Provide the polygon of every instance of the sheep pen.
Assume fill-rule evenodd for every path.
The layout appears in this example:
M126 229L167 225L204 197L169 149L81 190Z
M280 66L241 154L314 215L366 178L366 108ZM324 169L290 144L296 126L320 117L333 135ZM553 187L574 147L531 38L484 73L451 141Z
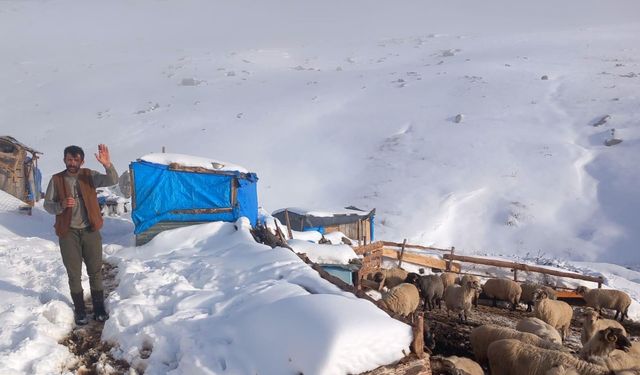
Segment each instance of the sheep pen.
M450 356L454 355L475 359L469 339L469 335L474 328L487 324L493 324L513 328L521 318L534 317L534 313L521 310L513 311L498 307L486 306L492 304L489 300L481 299L479 306L472 309L467 323L459 323L457 317L452 316L448 317L445 309L436 308L431 311L425 311L424 319L426 324L430 326L436 345L432 355ZM578 310L582 307L573 307L577 310L572 319L569 333L562 346L569 349L571 354L577 356L582 346L580 339L582 330L582 318ZM631 337L640 337L640 322L626 321L622 324Z

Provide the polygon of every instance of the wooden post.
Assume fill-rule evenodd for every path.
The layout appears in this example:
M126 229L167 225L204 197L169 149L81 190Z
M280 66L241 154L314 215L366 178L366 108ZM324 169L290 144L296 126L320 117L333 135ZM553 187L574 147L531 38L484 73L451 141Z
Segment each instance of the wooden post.
M401 250L399 257L398 268L401 268L402 263L404 254L405 248L407 241L407 239L405 238L402 245Z
M420 359L424 358L424 312L420 312L413 315L416 317L416 321L413 327L413 336L414 336L412 344L413 348L413 351L416 355Z
M361 246L361 233L360 220L358 220L357 225L357 232L358 246Z
M165 146L162 146L162 153L165 153Z
M455 247L451 247L450 253L451 255L451 257L447 263L446 269L447 271L451 271L452 267L453 255L454 257L455 251Z
M600 289L602 288L603 278L604 277L599 277L600 280L598 282L598 288Z
M516 282L518 281L517 274L518 269L517 271L517 269L513 269L514 277L514 281Z
M288 230L288 235L290 239L293 239L292 231L291 227L291 223L289 217L288 209L285 209L285 219Z

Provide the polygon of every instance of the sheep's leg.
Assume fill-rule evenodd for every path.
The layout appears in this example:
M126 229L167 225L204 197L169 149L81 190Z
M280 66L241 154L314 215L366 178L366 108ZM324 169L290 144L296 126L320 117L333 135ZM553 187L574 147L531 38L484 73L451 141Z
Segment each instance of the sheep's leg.
M614 320L617 320L620 313L620 311L618 310L616 310L616 314L615 315ZM622 318L621 316L621 320L622 322Z
M514 301L512 303L512 311L516 311L517 309L517 303L518 302Z
M493 307L497 307L497 298L494 297L493 300Z
M527 310L525 311L530 312L532 311L532 307L531 303L527 303Z

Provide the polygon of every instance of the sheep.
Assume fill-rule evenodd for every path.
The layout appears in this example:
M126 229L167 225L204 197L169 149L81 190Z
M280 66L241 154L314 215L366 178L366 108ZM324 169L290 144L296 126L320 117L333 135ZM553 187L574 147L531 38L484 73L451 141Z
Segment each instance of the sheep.
M483 363L487 361L487 347L493 342L504 339L515 339L538 347L563 351L567 351L561 345L550 342L539 337L532 333L518 331L514 329L491 324L487 324L474 328L469 336L472 349L475 357L478 362Z
M407 279L408 273L405 269L397 268L386 269L382 269L376 273L374 277L374 281L379 282L384 282L384 286L390 289L402 283Z
M545 372L544 375L581 375L574 369L576 368L566 368L562 365L558 365L558 366L552 368Z
M626 336L626 332L618 328L612 327L608 327L601 330L597 331L583 347L580 352L580 356L582 359L589 360L593 357L608 357L615 349L627 351L632 347L631 343ZM614 368L618 370L623 368Z
M435 356L431 358L431 369L434 374L451 375L484 375L484 372L478 363L468 358L464 357L453 356L447 357Z
M443 297L444 288L442 280L439 276L435 275L427 275L423 276L420 276L418 281L416 285L418 287L422 297L424 301L424 306L430 310L432 310L436 303L441 307L441 301Z
M527 310L525 311L532 312L532 306L535 302L533 297L534 293L537 289L543 289L547 292L550 299L555 300L557 299L555 291L551 288L547 286L527 282L520 284L522 291L520 302L527 304Z
M382 308L403 316L407 316L415 312L420 302L418 290L413 284L403 283L394 287L388 292L383 294L382 299L378 302Z
M559 331L559 332L563 341L567 337L571 321L573 314L573 310L571 306L565 302L561 301L555 301L549 299L546 291L539 289L534 294L535 303L534 308L534 316L549 324Z
M445 290L444 297L448 315L450 311L457 312L462 323L463 319L466 323L470 309L471 311L472 298L480 288L478 281L469 281L464 285L449 285Z
M552 326L545 322L537 318L530 317L528 318L524 318L519 321L516 326L516 330L521 332L525 332L532 333L541 338L556 344L562 344L562 339L560 335L556 329Z
M458 276L454 273L449 272L445 272L445 273L440 274L441 279L442 279L444 289L445 291L448 286L456 284L457 279L458 281Z
M522 290L519 284L509 279L499 279L494 278L487 280L483 287L483 291L488 297L493 299L493 307L497 306L497 299L507 301L512 304L512 309L516 310L522 291Z
M586 303L586 306L594 308L600 313L602 313L602 308L610 309L616 311L614 319L617 319L620 314L620 322L622 322L626 316L628 319L628 309L631 303L631 299L627 293L621 291L610 289L590 289L581 285L576 291L578 294L582 295Z
M530 344L514 339L503 339L491 343L487 349L487 355L492 375L536 375L563 374L563 372L559 372L560 367L578 370L571 372L564 372L565 375L577 373L581 375L614 375L616 373L604 367L587 362L574 357L567 353L551 349L540 348Z
M591 356L589 360L598 364L603 365L609 369L618 371L623 370L636 370L635 374L640 374L640 343L634 342L629 349L627 348L628 352L625 350L615 349L608 354L608 356L598 357Z
M588 342L591 337L597 332L608 327L612 327L621 329L626 337L627 333L621 324L614 320L600 318L599 313L591 308L586 308L583 314L584 319L582 331L580 339L583 345Z
M460 278L458 283L459 285L463 285L468 281L477 281L479 285L480 284L480 280L477 276L471 275L466 274ZM480 292L478 291L475 295L472 302L473 302L473 306L478 306L478 300Z

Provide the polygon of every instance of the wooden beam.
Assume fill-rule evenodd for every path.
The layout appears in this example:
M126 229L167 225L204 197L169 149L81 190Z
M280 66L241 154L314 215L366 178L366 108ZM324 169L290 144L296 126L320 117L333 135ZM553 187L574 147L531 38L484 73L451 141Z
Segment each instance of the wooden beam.
M445 254L444 253L443 258L449 260L456 260L461 262L465 262L513 269L528 272L534 272L563 277L577 279L599 283L603 282L603 278L590 276L574 273L559 271L537 266L499 260L457 255Z
M433 247L425 246L410 244L406 244L405 247L410 249L429 250L434 251L449 252L452 250L448 249L445 249ZM402 247L402 243L391 242L387 241L381 241L385 246L392 247Z
M446 270L447 266L447 262L441 259L436 258L432 256L412 253L405 253L403 257L404 262L409 263L415 264L431 268ZM394 259L398 259L399 255L398 251L393 249L388 248L384 247L383 250L383 256ZM455 272L459 273L461 270L460 264L456 263L452 263L451 268L451 272Z
M404 239L401 249L399 257L398 268L401 268L402 263L405 250L405 246L407 241L407 239Z
M354 251L357 255L364 255L367 253L383 248L383 243L379 241L371 243L370 243L366 245L353 247Z
M288 209L285 209L285 219L288 230L288 234L290 239L293 239L291 224L289 216Z

